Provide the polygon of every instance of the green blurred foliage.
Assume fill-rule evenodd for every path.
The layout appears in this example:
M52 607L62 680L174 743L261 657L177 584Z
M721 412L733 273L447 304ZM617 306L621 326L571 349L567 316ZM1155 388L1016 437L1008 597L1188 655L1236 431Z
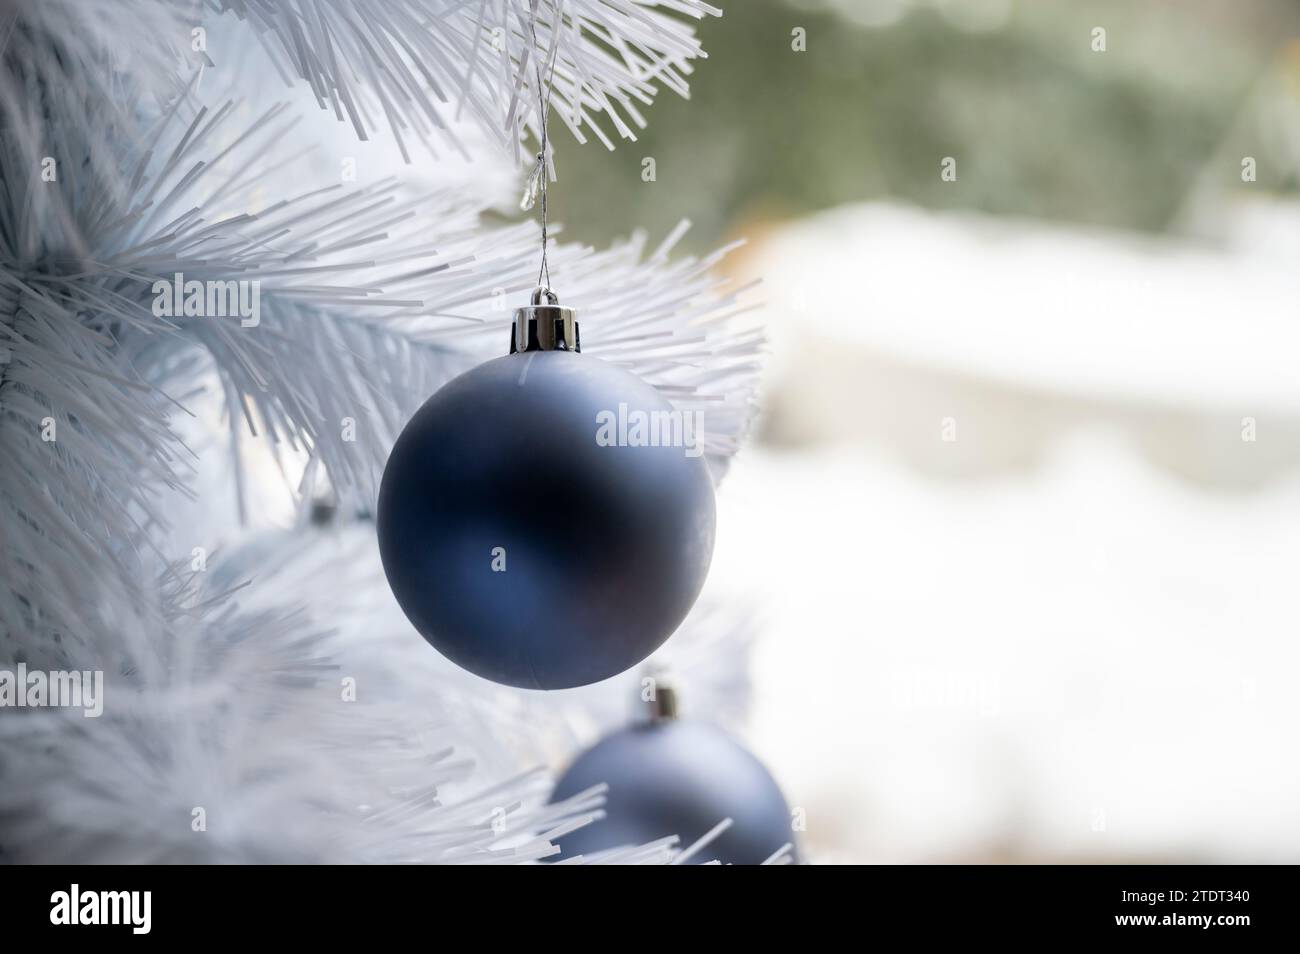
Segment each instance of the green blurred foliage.
M833 9L873 0L730 0L723 18L703 21L698 30L709 56L692 75L689 102L665 92L646 113L650 128L609 153L595 140L581 147L567 133L557 137L559 179L551 204L569 239L601 243L643 225L658 237L684 216L696 223L688 244L701 249L754 220L783 219L854 201L888 198L935 208L963 208L1156 231L1168 225L1193 181L1223 139L1253 85L1277 65L1279 47L1300 31L1300 10L1292 0L1238 2L1141 0L1017 0L1007 21L989 32L970 32L956 26L930 2L917 1L890 27L864 27ZM958 181L941 182L939 164L945 155L957 158ZM1091 30L1099 25L1107 29L1107 52L1093 52ZM655 158L657 182L642 182L642 159ZM792 51L793 28L806 29L807 52Z

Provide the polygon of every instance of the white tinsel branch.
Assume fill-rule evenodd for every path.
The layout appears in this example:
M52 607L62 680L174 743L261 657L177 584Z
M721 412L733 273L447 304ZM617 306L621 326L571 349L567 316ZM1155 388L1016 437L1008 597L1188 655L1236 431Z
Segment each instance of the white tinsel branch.
M603 787L550 806L546 773L519 769L567 734L576 699L516 693L466 676L423 643L387 599L371 530L357 525L262 533L227 552L212 554L203 570L173 564L149 585L159 601L179 608L165 620L122 600L105 599L97 606L117 640L80 665L104 670L103 714L87 719L79 709L10 711L0 722L0 842L7 860L58 862L326 862L513 863L551 857L555 838L601 816ZM717 610L689 622L676 639L680 673L701 710L726 708L729 690L709 692L710 672L735 674L749 632L744 622L713 618ZM668 840L590 857L597 862L670 862L687 846ZM616 697L635 697L636 675L624 687L610 686L606 724L622 721Z
M272 62L285 81L304 80L320 106L351 123L362 140L385 125L409 162L408 138L415 138L436 155L440 142L466 153L454 127L461 118L472 120L502 143L516 149L528 130L538 131L538 65L551 84L553 112L582 142L588 129L610 149L614 143L597 119L605 115L619 137L632 140L645 123L638 107L650 103L659 85L685 96L691 61L705 55L684 17L720 16L722 11L700 0L220 0L220 6L253 23Z
M375 605L350 613L335 601L378 565L297 534L236 555L225 572L166 562L198 535L183 513L196 469L212 467L210 442L185 443L209 380L216 381L232 433L247 428L273 448L286 472L369 500L390 443L413 409L458 370L504 349L510 310L536 280L536 231L531 225L485 227L482 198L414 192L395 179L358 186L302 181L299 112L279 104L246 121L234 98L201 105L202 68L213 60L187 44L218 9L179 0L13 0L0 6L0 602L0 656L6 664L105 671L115 701L100 720L42 710L0 720L0 845L10 857L47 861L239 860L518 861L547 856L552 838L599 812L599 790L548 808L540 775L522 774L502 734L517 731L522 751L538 745L537 716L482 685L457 689L413 660L435 658L402 621L388 631L386 659L373 663ZM531 0L334 0L227 3L264 37L272 56L366 134L381 125L435 146L458 108L516 145L535 121ZM704 410L709 460L719 474L750 420L760 336L734 318L743 307L703 261L669 256L682 228L651 251L642 235L603 251L557 244L551 273L582 313L586 349L643 375L679 404ZM580 137L601 111L627 136L656 85L679 90L698 50L685 25L653 8L696 16L717 11L693 0L546 0L537 8L537 40L555 64L557 113ZM187 282L258 282L260 320L167 313L158 307L178 274ZM666 842L608 854L597 860L670 861L682 850ZM340 700L338 677L352 671L378 696L358 705ZM201 840L191 824L196 806L214 821ZM236 488L250 479L238 458L230 469Z
M447 193L411 197L393 180L371 186L309 185L257 212L247 212L251 196L281 182L278 158L295 118L276 106L242 128L229 102L184 119L179 106L161 118L145 145L123 160L124 193L73 170L45 206L31 202L30 193L48 186L25 174L22 151L0 154L6 172L0 216L11 216L9 233L78 236L32 254L13 246L2 251L7 308L0 320L9 362L0 373L0 429L22 453L0 464L0 488L20 530L6 539L0 559L9 568L0 617L18 626L36 595L101 555L137 548L143 528L166 523L150 499L158 486L182 486L189 453L171 434L167 417L184 409L196 347L215 364L233 426L249 428L286 453L320 461L335 486L371 499L388 447L414 408L484 349L468 331L491 329L486 345L503 351L510 305L530 288L537 254L530 225L481 229L478 207ZM665 247L645 256L642 239L602 252L558 247L553 272L586 315L588 348L641 374L677 401L704 408L706 447L716 471L733 451L749 419L760 336L730 320L738 306L703 262L669 260ZM186 283L259 283L260 318L253 328L237 317L158 315ZM103 582L109 588L131 589L139 573L122 556ZM75 605L63 600L49 611L64 628L74 628ZM44 441L41 423L62 427L61 440Z

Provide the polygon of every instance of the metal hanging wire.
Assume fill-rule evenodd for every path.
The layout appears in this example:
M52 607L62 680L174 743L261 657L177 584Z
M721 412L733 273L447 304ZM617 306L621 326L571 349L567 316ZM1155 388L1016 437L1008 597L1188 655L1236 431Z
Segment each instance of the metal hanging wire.
M541 236L541 262L537 285L550 288L548 260L548 210L547 206L548 184L547 163L549 114L558 40L558 30L552 22L551 46L547 56L547 82L542 81L542 52L537 33L537 19L541 0L533 0L530 13L530 30L532 37L535 83L538 100L541 148L529 178L521 205L522 210L530 210L540 198Z

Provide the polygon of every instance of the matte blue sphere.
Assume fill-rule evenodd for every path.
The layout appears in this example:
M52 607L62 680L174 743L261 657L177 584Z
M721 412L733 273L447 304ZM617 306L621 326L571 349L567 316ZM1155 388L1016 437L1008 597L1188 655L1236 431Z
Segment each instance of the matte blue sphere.
M463 374L438 391L413 417L394 446L383 476L376 519L382 562L394 595L412 624L443 655L470 672L502 684L531 689L557 689L585 685L618 674L642 661L670 636L690 610L705 580L713 549L715 512L712 484L704 459L688 446L649 443L646 432L616 425L674 413L671 404L641 379L592 356L559 350L503 356Z
M721 729L702 721L669 719L637 725L611 734L580 756L558 781L550 800L557 803L601 782L608 783L606 817L558 839L563 858L615 847L644 844L669 835L679 835L681 848L686 848L728 816L734 824L689 861L695 863L717 860L727 864L760 864L793 839L790 809L773 778L756 758Z

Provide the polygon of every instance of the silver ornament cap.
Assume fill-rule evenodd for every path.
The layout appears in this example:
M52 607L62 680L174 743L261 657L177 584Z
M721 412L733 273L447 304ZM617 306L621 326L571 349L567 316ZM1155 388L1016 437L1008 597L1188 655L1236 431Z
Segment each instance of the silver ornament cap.
M515 309L511 340L510 354L544 351L563 351L580 352L580 332L574 309L561 306L555 292L547 286L541 284L533 291L529 305Z

